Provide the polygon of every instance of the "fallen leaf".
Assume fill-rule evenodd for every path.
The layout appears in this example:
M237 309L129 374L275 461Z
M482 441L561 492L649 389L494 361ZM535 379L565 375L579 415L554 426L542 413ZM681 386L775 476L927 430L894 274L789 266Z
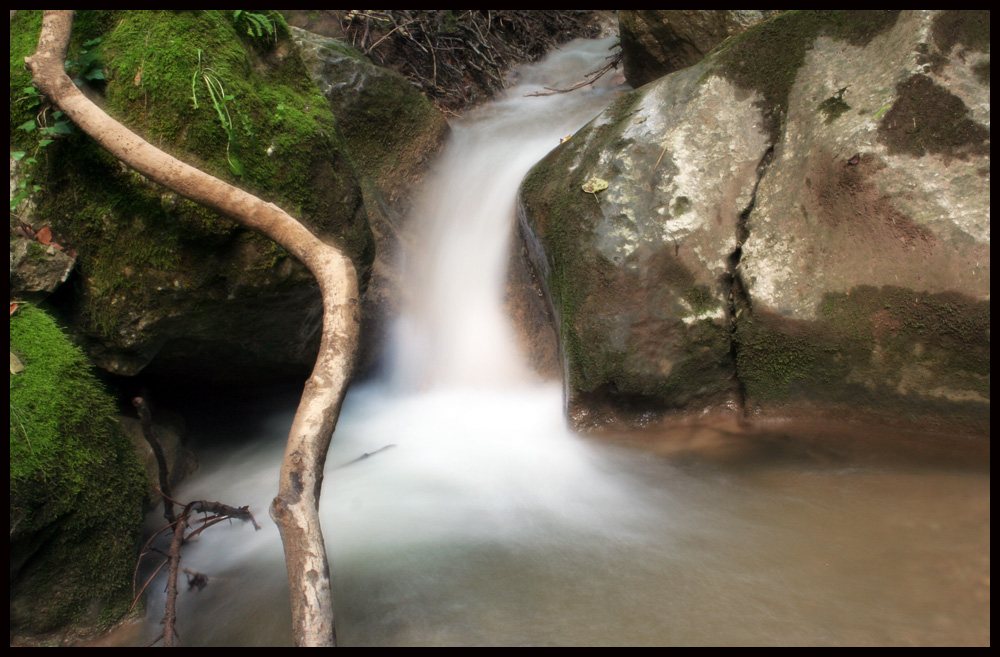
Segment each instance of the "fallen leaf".
M609 184L607 181L596 177L593 177L582 185L582 190L587 193L595 194L608 188Z

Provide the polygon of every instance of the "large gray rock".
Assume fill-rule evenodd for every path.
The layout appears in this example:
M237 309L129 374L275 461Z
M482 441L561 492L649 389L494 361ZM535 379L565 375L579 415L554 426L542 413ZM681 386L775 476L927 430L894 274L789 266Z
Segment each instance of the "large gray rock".
M769 147L756 107L740 100L741 91L722 77L701 78L710 70L702 64L624 96L532 170L522 186L522 223L536 264L548 282L548 295L558 315L572 408L581 423L589 421L582 415L609 406L636 410L701 409L732 405L738 400L729 336L730 257L738 246L740 216L751 203L758 178L757 168ZM607 182L607 190L588 194L582 187L593 177Z
M990 298L989 85L976 72L989 62L989 14L908 12L865 44L821 35L811 43L789 91L785 123L747 224L748 234L740 267L750 317L738 323L737 354L752 413L807 412L822 406L850 407L865 413L899 415L919 421L929 412L974 424L989 423Z
M642 412L694 412L743 404L752 418L851 412L853 417L917 422L959 421L972 430L989 424L989 161L988 15L945 12L790 12L734 38L709 59L626 95L537 166L523 184L521 229L557 317L571 411L579 422L598 422ZM593 177L607 181L607 190L588 195L580 187Z

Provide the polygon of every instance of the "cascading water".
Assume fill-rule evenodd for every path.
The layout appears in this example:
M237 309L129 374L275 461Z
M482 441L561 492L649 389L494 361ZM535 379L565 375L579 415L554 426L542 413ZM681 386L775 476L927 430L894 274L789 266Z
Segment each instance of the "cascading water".
M332 566L339 641L346 645L563 644L734 644L989 643L989 478L981 473L845 465L843 459L785 450L773 435L732 462L697 461L682 468L650 453L588 443L566 430L559 385L537 382L522 364L501 309L504 270L517 186L531 165L608 104L618 90L606 87L530 99L524 93L573 83L603 63L610 41L576 43L519 72L518 87L455 125L453 137L412 223L414 233L406 269L411 288L385 377L351 390L331 447L321 512ZM184 565L213 577L205 591L181 593L179 626L183 644L282 644L291 637L282 549L276 528L266 518L295 401L283 399L225 430L245 445L203 455L203 471L178 494L184 499L204 498L251 506L264 528L212 529L185 550ZM152 593L147 638L155 637L162 600ZM726 433L700 428L681 437L691 443ZM965 595L985 591L985 606ZM246 435L262 437L247 446Z

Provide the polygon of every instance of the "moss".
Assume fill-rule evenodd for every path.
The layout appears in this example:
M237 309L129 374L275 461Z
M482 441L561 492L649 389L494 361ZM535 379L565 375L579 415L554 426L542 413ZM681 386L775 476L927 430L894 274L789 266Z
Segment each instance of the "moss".
M891 28L898 18L899 11L863 10L843 10L839 11L792 11L763 22L724 42L713 53L714 58L706 75L722 75L743 89L761 94L756 106L761 109L767 131L776 143L787 110L788 96L799 69L805 61L805 54L818 36L825 36L860 46L866 45L877 35Z
M691 306L695 314L701 314L710 312L719 308L720 304L716 297L707 285L693 285L684 294L684 298Z
M10 348L24 363L24 372L10 377L11 632L34 634L72 627L95 627L102 630L123 616L131 605L131 583L141 526L146 477L115 417L115 405L94 378L81 351L71 344L48 315L27 304L10 321Z
M671 216L675 218L680 216L690 211L692 204L689 198L685 196L679 196L674 199L671 210Z
M988 422L989 404L961 400L970 393L988 401L990 394L990 304L954 293L926 294L903 288L861 286L846 293L825 295L820 320L813 322L795 321L760 312L739 323L735 334L738 371L750 401L759 402L803 401L820 404L838 404L885 413L935 413ZM920 372L921 381L909 380L913 372ZM949 397L948 390L958 393Z
M288 36L287 24L275 15L276 38L254 38L234 26L231 11L83 11L76 14L70 60L86 40L100 38L106 83L92 92L103 95L109 113L156 145L218 177L280 205L313 230L336 241L355 262L363 285L374 256L374 244L356 174L330 107L311 80ZM258 253L255 263L279 261L271 241L239 228L231 220L169 194L133 172L127 171L86 136L76 133L44 149L32 178L45 188L37 199L37 214L49 220L68 246L76 249L85 311L80 320L83 331L112 343L150 339L134 326L136 318L183 312L163 291L166 286L209 285L218 280L228 261L245 257L225 254L249 241ZM11 23L11 141L18 149L34 152L37 142L13 128L35 115L15 100L31 79L18 63L35 49L41 12L19 12ZM225 102L232 123L224 127L208 91L205 75L219 82L230 99ZM246 289L265 279L267 272L255 265L245 272L234 272ZM242 175L235 175L230 161L242 164Z
M972 120L968 108L962 100L937 84L928 76L916 74L896 85L896 101L882 117L878 129L878 140L886 145L890 154L906 154L921 158L928 153L942 155L948 158L968 159L970 155L988 156L990 152L990 129Z
M934 42L943 53L950 54L956 44L960 44L969 50L988 54L990 50L990 10L947 10L941 12L935 17L931 31L931 35Z

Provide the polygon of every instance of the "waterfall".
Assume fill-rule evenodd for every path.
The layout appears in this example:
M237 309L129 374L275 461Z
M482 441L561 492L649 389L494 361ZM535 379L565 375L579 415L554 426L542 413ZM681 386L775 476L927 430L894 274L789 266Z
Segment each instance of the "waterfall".
M412 247L404 264L407 299L383 377L351 388L329 454L321 512L332 572L338 638L344 645L812 644L989 642L989 473L951 469L933 470L919 457L916 464L853 459L828 446L841 437L779 430L748 437L717 427L682 427L662 435L631 439L670 448L671 460L644 450L586 441L566 429L559 383L539 383L522 363L500 305L517 187L529 167L608 104L618 91L608 86L543 97L524 97L527 92L570 85L601 66L611 41L576 42L517 72L517 84L500 99L455 122L453 135L410 221ZM290 641L287 589L280 538L267 513L296 399L276 396L272 402L200 430L222 447L202 450L203 470L176 494L182 499L215 499L252 508L263 529L215 527L185 549L184 566L212 577L204 591L182 591L178 624L183 645L283 645ZM163 602L162 585L150 587L143 643L156 635Z

